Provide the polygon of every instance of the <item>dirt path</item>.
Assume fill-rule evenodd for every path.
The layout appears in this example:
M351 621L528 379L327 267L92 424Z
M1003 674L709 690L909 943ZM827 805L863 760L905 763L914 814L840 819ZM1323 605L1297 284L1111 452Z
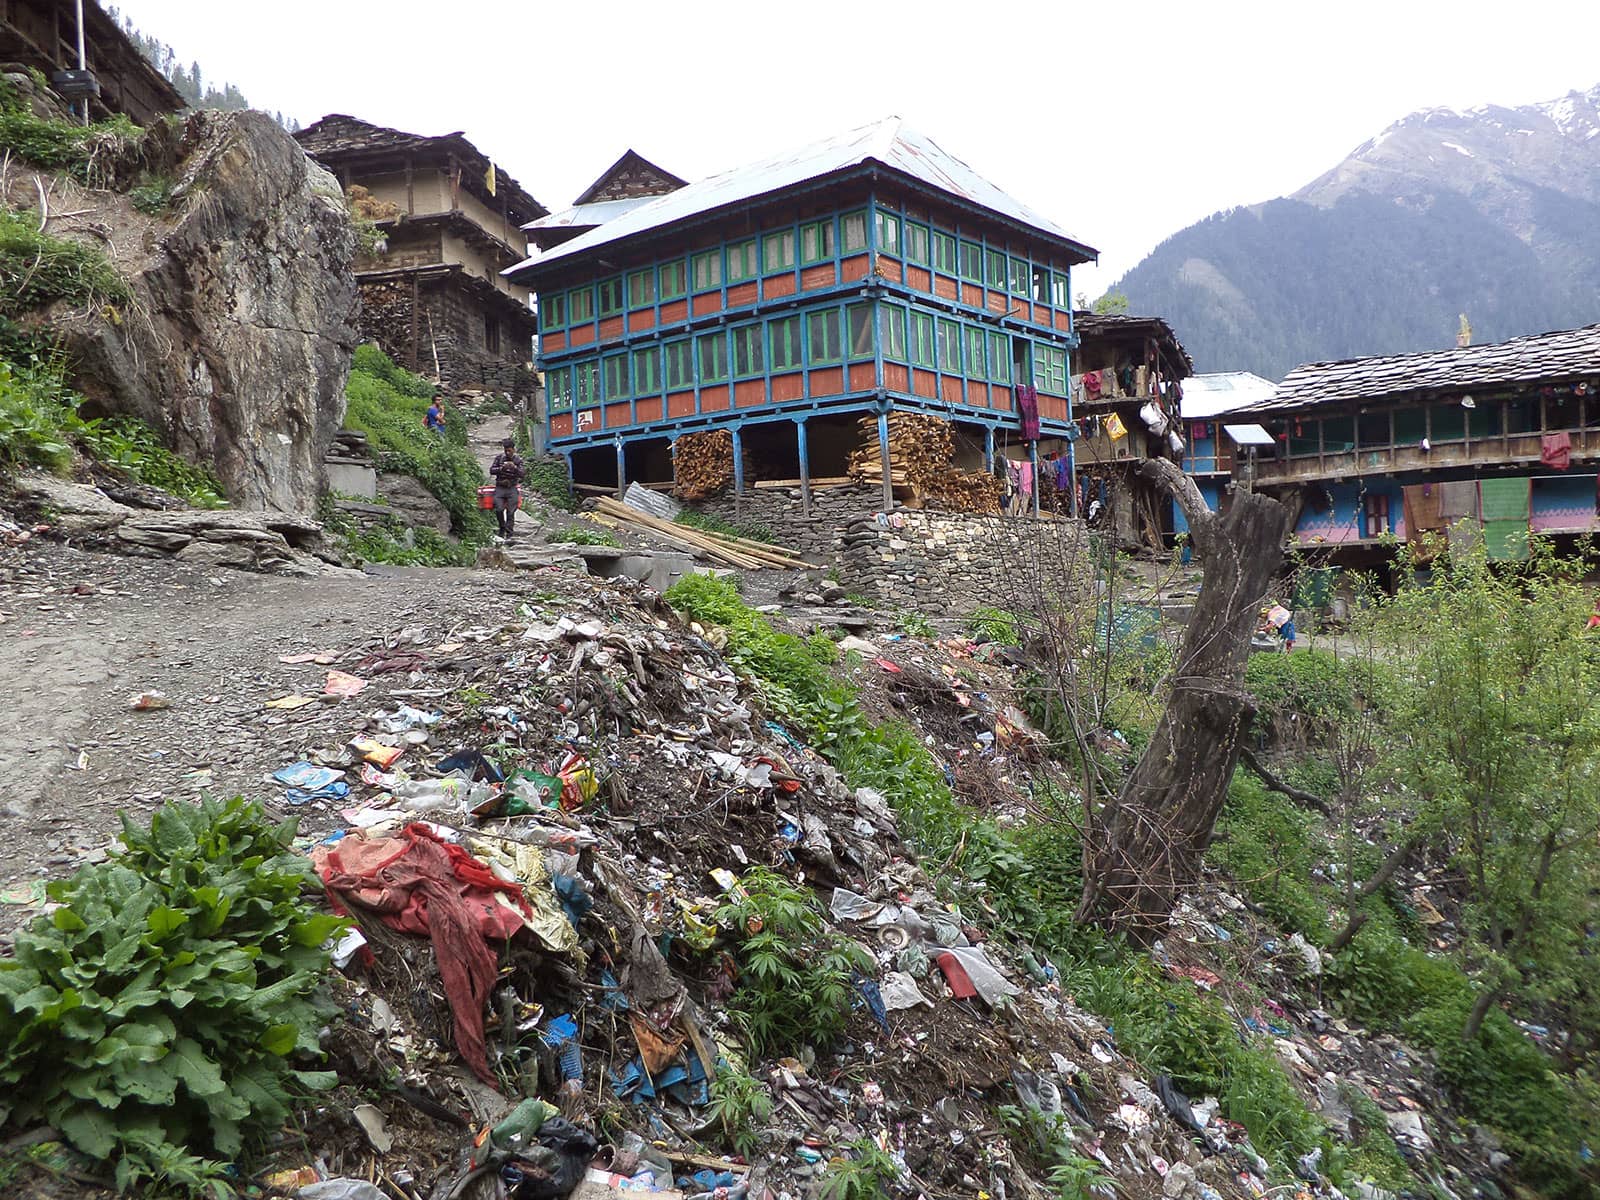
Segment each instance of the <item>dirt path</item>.
M496 415L468 428L468 444L486 474L495 456L501 452L503 439L512 435L513 419L511 415Z
M338 755L349 738L363 732L370 714L394 705L393 692L415 686L405 672L367 672L371 685L359 696L339 702L321 699L294 711L263 708L266 700L293 693L321 697L327 664L282 664L279 657L312 651L335 652L346 671L372 653L443 644L474 626L499 626L530 587L529 577L490 571L405 569L356 578L286 579L234 571L198 572L171 563L83 553L52 544L0 552L0 816L6 831L6 854L0 864L0 932L28 917L42 881L99 856L118 827L117 810L145 813L171 797L258 795L283 812L283 787L265 781L272 770L315 754ZM170 708L135 712L129 701L146 690L163 692ZM336 811L302 810L310 827L337 820Z

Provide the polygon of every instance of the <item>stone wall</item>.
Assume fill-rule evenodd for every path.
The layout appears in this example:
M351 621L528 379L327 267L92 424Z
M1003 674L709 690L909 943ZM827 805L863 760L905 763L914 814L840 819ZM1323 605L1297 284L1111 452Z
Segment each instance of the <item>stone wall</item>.
M421 310L417 317L417 372L431 378L438 374L441 383L449 389L503 392L525 401L533 396L536 378L526 365L532 355L531 331L500 315L501 349L493 353L484 346L484 305L460 288L428 285L420 293ZM362 281L359 327L362 340L375 342L400 365L411 366L412 290L409 279Z
M689 507L726 519L767 527L785 547L819 563L830 564L834 561L838 533L849 521L882 506L882 489L877 486L860 485L815 489L812 495L812 514L808 519L803 514L800 488L748 489L736 508L732 492L695 503Z

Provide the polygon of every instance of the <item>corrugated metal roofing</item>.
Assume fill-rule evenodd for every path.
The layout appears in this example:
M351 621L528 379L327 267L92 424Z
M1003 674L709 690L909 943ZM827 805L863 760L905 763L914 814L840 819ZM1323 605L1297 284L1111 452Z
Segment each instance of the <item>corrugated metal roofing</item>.
M1204 419L1270 400L1277 394L1277 385L1264 378L1249 372L1221 372L1194 375L1184 380L1182 386L1181 416L1186 419Z
M594 202L576 205L525 224L522 228L530 232L543 229L601 225L645 204L652 202L655 197L638 197L628 199Z
M1297 367L1286 376L1273 399L1251 406L1249 411L1281 411L1342 401L1374 399L1422 391L1457 391L1600 374L1600 323L1575 329L1525 336L1502 342L1432 352L1315 363Z
M1046 218L1018 202L896 116L682 187L503 273L508 275L533 265L557 261L680 221L754 199L867 162L876 162L910 176L934 188L1079 247L1087 260L1098 254Z

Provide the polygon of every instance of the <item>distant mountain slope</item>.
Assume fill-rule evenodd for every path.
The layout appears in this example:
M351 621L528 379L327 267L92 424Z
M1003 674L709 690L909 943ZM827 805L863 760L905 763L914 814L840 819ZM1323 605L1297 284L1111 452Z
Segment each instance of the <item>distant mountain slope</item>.
M1167 317L1202 371L1245 369L1276 379L1301 362L1453 346L1459 312L1467 313L1479 343L1600 320L1600 91L1599 87L1522 109L1485 106L1465 112L1435 108L1410 115L1356 149L1344 162L1287 198L1215 215L1169 237L1115 286L1128 296L1133 310Z

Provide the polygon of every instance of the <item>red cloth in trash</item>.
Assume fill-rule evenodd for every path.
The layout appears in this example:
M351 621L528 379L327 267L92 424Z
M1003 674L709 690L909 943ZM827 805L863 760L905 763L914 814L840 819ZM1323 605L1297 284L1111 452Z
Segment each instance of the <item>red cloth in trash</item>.
M400 837L342 839L318 856L320 874L330 892L379 914L386 925L401 932L430 937L454 1021L456 1045L467 1065L487 1084L496 1084L488 1067L484 1033L484 1010L498 972L498 952L488 944L488 939L508 939L523 925L518 913L494 900L495 892L509 893L521 911L532 915L520 886L500 880L487 866L456 845L444 842L423 825L407 824Z
M968 999L977 997L978 993L959 958L949 951L945 951L938 955L936 962L944 975L955 999Z
M1541 446L1541 460L1542 464L1558 470L1567 470L1570 464L1571 439L1567 431L1543 435Z

